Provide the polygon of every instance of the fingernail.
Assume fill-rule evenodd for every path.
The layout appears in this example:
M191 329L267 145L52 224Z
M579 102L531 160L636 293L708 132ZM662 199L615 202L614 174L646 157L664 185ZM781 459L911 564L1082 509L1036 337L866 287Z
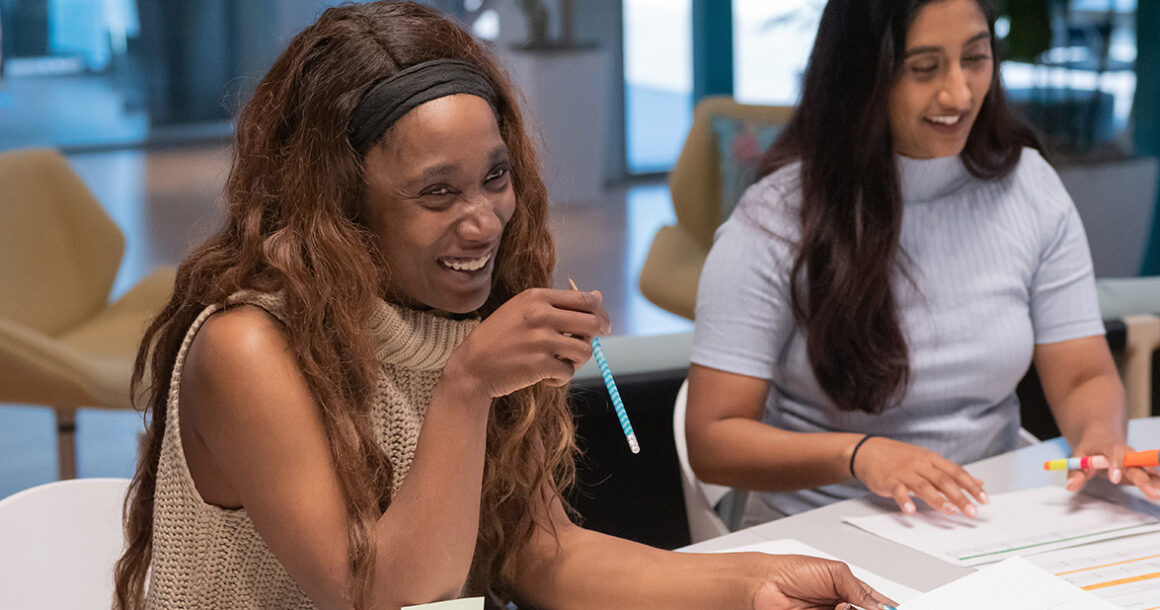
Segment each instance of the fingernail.
M980 492L978 499L983 503L985 504L989 504L990 502L988 495L984 492Z
M1121 478L1121 470L1117 468L1113 468L1110 473L1109 478L1112 483L1119 483Z
M968 517L973 518L977 517L977 511L976 507L972 504L968 504L963 511Z
M904 513L909 514L914 514L916 511L915 505L911 502L906 502L903 506Z
M941 510L946 514L953 514L956 510L954 505L948 502L942 505Z

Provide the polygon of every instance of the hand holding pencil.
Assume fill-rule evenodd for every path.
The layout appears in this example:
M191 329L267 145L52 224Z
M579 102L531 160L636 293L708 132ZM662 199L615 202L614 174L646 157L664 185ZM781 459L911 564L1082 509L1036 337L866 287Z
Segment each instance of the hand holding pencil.
M468 393L497 398L541 382L553 386L562 386L570 382L577 368L592 355L588 338L609 331L608 317L601 304L601 299L596 294L544 288L534 288L523 291L511 298L483 320L452 353L445 367L444 379L449 383L465 387Z
M640 446L629 419L605 356L601 344L597 338L593 337L591 341L593 354L611 399L621 426L632 453L636 454L640 452ZM575 283L569 277L569 284L574 291L580 291Z

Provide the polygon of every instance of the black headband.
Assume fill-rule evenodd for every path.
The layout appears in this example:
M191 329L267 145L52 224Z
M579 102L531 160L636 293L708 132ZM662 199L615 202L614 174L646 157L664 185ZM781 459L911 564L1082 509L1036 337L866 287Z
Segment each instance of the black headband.
M376 83L365 93L353 112L348 129L350 142L360 154L365 154L370 147L382 137L389 127L414 108L428 101L455 94L470 94L482 98L495 108L496 104L496 92L490 81L479 68L465 61L453 59L437 59L413 65Z

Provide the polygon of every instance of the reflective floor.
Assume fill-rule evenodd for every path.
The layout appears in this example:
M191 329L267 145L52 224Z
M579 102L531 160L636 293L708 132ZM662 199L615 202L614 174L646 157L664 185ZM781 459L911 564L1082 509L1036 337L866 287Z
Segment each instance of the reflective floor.
M127 246L113 295L121 294L157 265L174 265L194 246L215 229L221 218L220 196L229 162L228 148L221 144L193 148L91 152L70 155L70 161L127 236ZM570 276L583 288L601 289L616 334L645 335L690 330L691 322L663 311L642 298L635 284L654 232L662 225L675 222L666 184L657 182L611 187L600 201L562 205L552 209L551 227L559 250L555 286L565 287ZM0 404L0 498L31 486L55 480L57 469L53 413L48 408ZM133 411L80 410L77 415L78 476L132 476L138 433L142 417Z

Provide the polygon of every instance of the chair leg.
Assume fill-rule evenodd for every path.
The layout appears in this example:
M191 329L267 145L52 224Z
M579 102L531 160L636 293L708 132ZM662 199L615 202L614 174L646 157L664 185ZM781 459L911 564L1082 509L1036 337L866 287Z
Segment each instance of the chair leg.
M75 435L76 427L76 407L56 407L57 434L59 467L59 480L75 479L77 474Z

